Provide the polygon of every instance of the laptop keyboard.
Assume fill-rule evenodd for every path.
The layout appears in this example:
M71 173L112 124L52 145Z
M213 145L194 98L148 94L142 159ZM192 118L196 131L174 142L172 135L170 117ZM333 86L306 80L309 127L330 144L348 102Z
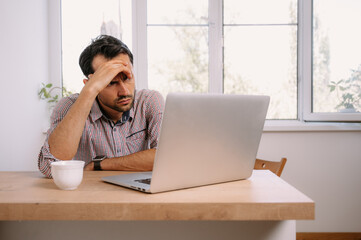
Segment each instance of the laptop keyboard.
M146 178L148 179L142 179L134 180L137 182L150 185L151 183L151 178Z

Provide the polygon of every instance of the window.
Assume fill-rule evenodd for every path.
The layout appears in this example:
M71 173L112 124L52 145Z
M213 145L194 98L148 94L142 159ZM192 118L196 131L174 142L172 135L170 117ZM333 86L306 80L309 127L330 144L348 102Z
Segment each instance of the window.
M297 119L297 2L293 0L272 1L264 0L251 1L229 0L219 1L184 1L148 0L147 5L148 23L147 21L148 43L148 88L157 89L165 95L170 91L203 92L210 92L211 79L220 82L213 85L221 85L215 92L230 94L234 93L245 94L266 94L271 96L271 101L268 118L275 119ZM220 63L211 55L211 42L217 42L218 37L218 46L222 57ZM216 78L211 74L217 74L210 66L216 66L220 65L220 77ZM276 11L268 11L272 6ZM215 16L220 16L217 24ZM258 6L263 6L261 10ZM277 55L277 61L274 60Z
M137 88L149 88L158 90L165 96L169 91L255 94L263 94L272 96L267 119L313 121L361 121L361 61L359 56L361 37L357 30L357 25L360 20L361 2L357 0L273 0L188 0L178 1L156 0L108 0L78 1L62 0L63 85L71 91L79 92L82 86L82 74L77 63L80 53L91 40L102 32L113 35L118 33L108 32L116 25L123 41L130 47L134 54Z
M264 0L249 1L245 0L224 0L224 93L259 94L269 95L271 100L268 112L268 119L297 119L297 1L291 0L276 0L272 1Z
M359 53L361 53L361 35L357 30L361 17L359 13L361 10L361 2L357 0L313 0L312 45L312 78L311 109L307 117L312 120L329 120L338 121L345 120L352 121L361 120L361 58Z
M147 46L148 52L148 87L151 89L158 89L165 97L168 92L208 92L208 50L208 0L201 0L195 1L191 0L183 1L155 0L149 0L147 6L147 26L148 42Z

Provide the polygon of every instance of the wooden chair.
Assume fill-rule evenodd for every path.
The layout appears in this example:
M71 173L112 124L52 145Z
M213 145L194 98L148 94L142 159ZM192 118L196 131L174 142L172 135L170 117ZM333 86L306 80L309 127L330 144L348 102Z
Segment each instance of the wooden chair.
M287 158L282 158L281 161L277 162L273 161L269 161L260 159L256 159L254 169L269 170L276 174L276 175L280 177L287 161Z

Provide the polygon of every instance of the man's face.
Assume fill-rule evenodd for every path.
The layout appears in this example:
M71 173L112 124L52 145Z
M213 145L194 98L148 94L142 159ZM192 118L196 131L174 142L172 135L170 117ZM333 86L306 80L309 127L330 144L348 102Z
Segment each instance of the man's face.
M115 112L123 112L127 111L131 109L134 103L134 97L135 83L134 78L129 79L125 74L121 72L110 82L108 86L103 89L98 95L98 100L104 110L111 114ZM96 55L93 60L92 65L95 72L101 64L110 61L101 55ZM132 66L128 55L124 54L120 54L112 59L124 61L128 66Z

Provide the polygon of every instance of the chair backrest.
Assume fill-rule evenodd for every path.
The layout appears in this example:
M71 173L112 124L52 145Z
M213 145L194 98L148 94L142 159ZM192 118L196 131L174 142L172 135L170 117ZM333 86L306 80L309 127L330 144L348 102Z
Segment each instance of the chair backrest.
M276 175L280 177L281 175L287 160L287 158L282 158L281 161L277 162L273 161L269 161L260 159L256 159L254 169L269 170L276 174Z

